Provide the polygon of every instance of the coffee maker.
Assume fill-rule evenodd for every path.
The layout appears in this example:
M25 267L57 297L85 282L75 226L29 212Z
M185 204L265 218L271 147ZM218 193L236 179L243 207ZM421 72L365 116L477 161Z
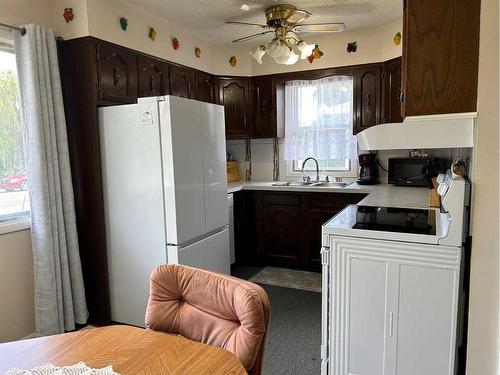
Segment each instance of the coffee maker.
M376 154L369 153L371 154L364 154L358 155L358 159L359 165L358 170L357 183L361 185L371 185L379 183L379 175L377 163L376 158Z

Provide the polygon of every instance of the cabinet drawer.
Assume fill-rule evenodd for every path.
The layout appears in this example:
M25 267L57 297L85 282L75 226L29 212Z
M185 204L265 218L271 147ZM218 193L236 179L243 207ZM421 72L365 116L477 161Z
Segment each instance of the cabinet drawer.
M262 201L263 205L271 205L292 206L300 206L300 194L294 193L262 193Z
M318 193L310 193L307 197L307 207L312 210L331 210L338 211L351 203L351 194L345 193L334 193L330 194Z

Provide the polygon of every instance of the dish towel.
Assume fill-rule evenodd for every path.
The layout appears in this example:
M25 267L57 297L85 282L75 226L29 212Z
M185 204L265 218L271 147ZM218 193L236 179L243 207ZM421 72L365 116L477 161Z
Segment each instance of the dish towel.
M8 371L6 375L121 375L113 371L112 365L99 369L92 369L87 366L82 362L78 362L80 363L71 366L59 367L53 365L49 363L45 365L28 370L24 370L14 369Z

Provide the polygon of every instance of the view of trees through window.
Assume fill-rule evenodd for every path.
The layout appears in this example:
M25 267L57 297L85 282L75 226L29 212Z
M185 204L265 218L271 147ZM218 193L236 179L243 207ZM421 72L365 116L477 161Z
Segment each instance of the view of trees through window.
M12 51L0 49L0 222L16 220L29 216L28 181L26 175L23 142L23 133L16 66L14 53Z

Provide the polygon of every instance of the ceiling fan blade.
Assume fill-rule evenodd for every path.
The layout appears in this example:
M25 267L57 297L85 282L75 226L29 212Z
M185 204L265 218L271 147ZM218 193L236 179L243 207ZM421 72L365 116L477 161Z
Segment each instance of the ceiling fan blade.
M310 16L312 14L304 10L296 9L292 11L283 19L285 20L282 20L290 25L294 25L297 24L301 22Z
M254 39L259 37L270 33L274 33L274 31L270 30L268 31L267 31L255 34L245 37L233 40L232 42L238 43L239 42L243 42Z
M345 23L319 23L317 24L304 24L298 25L293 28L293 31L298 33L319 32L342 32L345 28Z
M236 25L240 25L254 27L266 29L269 29L270 27L266 25L262 24L251 23L235 21L225 21L226 24Z

